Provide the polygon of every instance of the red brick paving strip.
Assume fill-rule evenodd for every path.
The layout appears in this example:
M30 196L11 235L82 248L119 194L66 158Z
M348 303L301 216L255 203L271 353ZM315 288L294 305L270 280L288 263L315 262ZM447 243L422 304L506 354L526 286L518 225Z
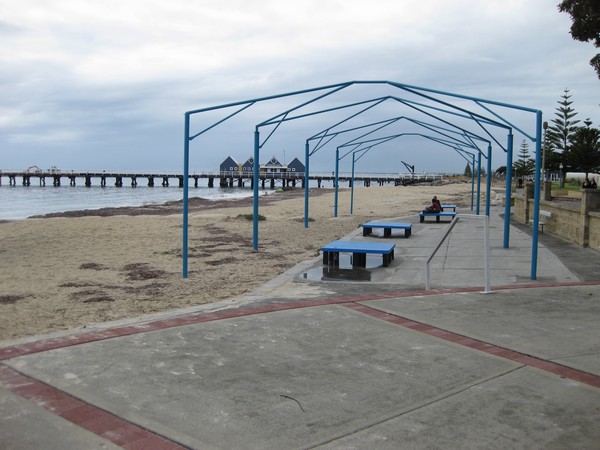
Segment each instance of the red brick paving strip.
M80 427L85 429L128 450L146 449L161 450L180 450L188 448L116 416L106 411L91 405L47 384L24 375L4 365L0 365L0 385L18 395L35 403L40 406Z
M255 307L242 308L234 310L225 310L208 313L193 313L180 316L137 324L115 327L102 330L70 335L0 348L0 361L31 354L124 336L188 325L264 313L318 306L359 302L396 298L482 291L483 287L468 287L425 291L411 291L358 295L315 299L278 304L272 304ZM545 283L499 286L492 287L497 290L594 285L599 285L600 282L571 282L567 283Z
M470 348L510 360L518 363L536 368L550 373L595 387L600 389L600 376L585 372L546 360L474 339L446 330L389 313L361 304L355 303L347 303L341 306L343 306L364 314L432 336Z

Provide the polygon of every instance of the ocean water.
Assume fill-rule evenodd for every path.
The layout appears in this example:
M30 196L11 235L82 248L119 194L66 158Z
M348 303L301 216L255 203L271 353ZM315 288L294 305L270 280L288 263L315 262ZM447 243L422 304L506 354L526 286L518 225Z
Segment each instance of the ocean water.
M167 201L179 200L183 199L183 189L176 186L163 187L159 185L151 188L139 185L135 188L126 185L122 187L108 186L104 187L96 186L86 187L82 185L73 186L63 185L59 187L49 186L41 187L32 185L27 187L19 184L15 186L9 186L8 179L3 179L0 188L0 220L19 220L35 215L41 215L50 213L111 207L138 206L163 203ZM191 185L189 189L189 198L196 197L214 200L228 198L235 198L253 196L253 191L249 187L241 188L222 188L218 187L210 188L204 186L196 188ZM261 194L268 192L261 190Z

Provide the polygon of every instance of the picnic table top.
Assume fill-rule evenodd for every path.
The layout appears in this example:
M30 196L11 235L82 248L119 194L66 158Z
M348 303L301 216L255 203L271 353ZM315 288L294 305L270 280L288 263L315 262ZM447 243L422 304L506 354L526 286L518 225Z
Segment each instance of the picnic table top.
M444 211L442 212L437 212L427 213L421 212L420 215L427 216L449 216L458 214L455 212L450 212Z
M371 221L361 225L364 227L388 228L410 228L412 227L412 223L393 222L377 221Z
M395 244L386 242L376 242L354 241L343 241L337 240L329 243L322 247L321 250L329 252L349 252L372 253L382 254L392 252L395 247Z

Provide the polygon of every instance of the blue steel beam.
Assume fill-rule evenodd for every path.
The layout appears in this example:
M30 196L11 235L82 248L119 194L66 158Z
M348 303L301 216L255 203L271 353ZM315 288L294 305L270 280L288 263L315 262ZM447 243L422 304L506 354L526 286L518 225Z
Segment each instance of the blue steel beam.
M406 133L401 133L384 137L371 139L358 142L349 142L336 147L335 173L334 206L334 217L337 217L338 206L339 166L339 161L352 153L353 157L351 183L351 215L353 210L354 165L361 158L372 148L403 136L420 136L450 147L457 150L457 147L462 150L462 142L458 141L453 142L433 136L426 135L421 133L416 133L408 132ZM339 152L340 148L351 146L355 147L340 157ZM480 159L482 151L476 146L469 147L477 151ZM365 148L358 148L364 144L371 144ZM356 160L355 155L360 152L362 152ZM479 199L480 184L478 184L478 197ZM488 210L489 208L489 197L488 199ZM476 213L479 214L479 208ZM481 172L479 168L478 173ZM489 150L491 151L491 146ZM490 159L488 155L488 160Z
M384 124L347 142L341 146L348 146L356 141L384 128L401 119L405 119L415 124L435 132L441 135L448 137L449 142L469 148L474 148L480 151L473 139L480 140L489 144L489 140L470 132L464 128L453 125L456 130L447 129L434 124L430 124L404 116L399 117L362 126L349 129L331 132L332 128L344 122L345 120L318 133L310 138L307 139L307 143L312 139L320 138L321 139L326 136L333 136L332 138L346 132L369 127L375 124ZM305 217L304 224L307 229L309 225L308 216L309 188L307 183L305 183ZM338 183L337 179L333 181L336 188L335 197L334 214L337 218ZM488 190L486 194L486 210L489 216L490 198L490 191ZM308 158L322 147L318 147L308 154ZM460 141L456 136L457 135L464 137L468 142ZM478 207L479 205L480 179L479 177L478 192ZM472 188L471 209L473 204L473 190ZM444 131L455 134L454 136L446 134ZM336 167L339 158L336 155ZM488 155L488 166L490 166ZM480 173L480 166L477 172ZM347 152L348 155L352 150ZM471 182L474 183L474 178Z
M536 114L535 139L537 146L541 146L541 111L536 109L454 93L383 80L376 80L372 81L352 81L264 97L205 108L188 111L185 114L186 121L184 147L184 178L189 174L185 169L188 168L190 135L189 130L189 120L191 115L236 106L244 106L249 104L315 92L328 91L312 100L299 105L296 109L326 97L354 85L369 85L384 84L401 89L436 103L444 105L451 110L464 112L482 127L481 123L476 118L489 122L490 118L442 100L429 94L435 94L447 98L468 100L491 113L489 106L494 106L508 109L512 109ZM536 278L537 267L537 251L537 232L534 232L534 238L532 244L532 279ZM536 184L535 195L539 196L540 166L536 164L535 180ZM539 197L536 202L534 200L534 222L539 220ZM184 232L184 246L187 247L187 232ZM509 222L509 217L505 217L505 230ZM258 203L258 193L255 192L255 203ZM188 215L188 210L184 207L184 215ZM202 132L193 136L194 139L204 132ZM541 152L537 151L536 162ZM513 180L507 177L507 184ZM205 130L210 129L219 124L213 125ZM187 227L187 218L183 222ZM254 165L259 165L257 160ZM225 122L222 119L219 123ZM501 116L493 114L500 118Z

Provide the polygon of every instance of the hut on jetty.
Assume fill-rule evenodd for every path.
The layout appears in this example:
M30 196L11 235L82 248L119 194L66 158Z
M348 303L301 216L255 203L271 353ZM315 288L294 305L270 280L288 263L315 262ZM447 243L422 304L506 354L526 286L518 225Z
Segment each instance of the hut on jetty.
M275 180L280 181L285 186L292 183L295 187L296 180L300 179L304 179L305 166L298 158L294 158L289 164L282 164L274 155L265 163L259 165L259 177L264 188L266 179L270 180L271 189L275 187ZM243 187L245 180L252 181L254 166L254 158L250 156L244 164L239 164L233 157L229 156L220 164L220 187L232 187L236 178L238 187Z

